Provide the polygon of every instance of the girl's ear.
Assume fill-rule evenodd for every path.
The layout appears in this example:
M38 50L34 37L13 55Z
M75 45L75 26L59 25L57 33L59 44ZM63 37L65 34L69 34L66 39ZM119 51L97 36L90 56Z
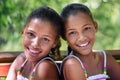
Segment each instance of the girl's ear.
M56 38L56 39L52 47L53 48L55 48L58 44L59 46L60 42L59 38Z
M23 28L21 34L22 36L24 34L25 28Z
M57 39L56 39L52 47L53 48L55 48L58 43Z
M94 21L94 25L97 33L98 30L98 25L96 21Z

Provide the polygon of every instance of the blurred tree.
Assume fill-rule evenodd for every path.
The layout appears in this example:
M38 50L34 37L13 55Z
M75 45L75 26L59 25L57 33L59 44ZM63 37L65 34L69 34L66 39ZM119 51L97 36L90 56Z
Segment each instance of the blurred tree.
M70 3L82 3L88 6L92 12L95 20L98 22L99 28L98 32L96 36L97 36L96 41L94 48L95 49L120 49L120 36L119 32L120 26L119 20L120 22L120 5L119 7L120 1L118 0L11 0L0 0L0 51L20 51L22 50L21 39L21 32L26 20L26 18L32 10L33 10L38 7L43 6L48 6L54 9L59 13L60 13L63 7ZM66 50L67 44L66 46L66 42L62 40L63 46L62 44L61 50Z

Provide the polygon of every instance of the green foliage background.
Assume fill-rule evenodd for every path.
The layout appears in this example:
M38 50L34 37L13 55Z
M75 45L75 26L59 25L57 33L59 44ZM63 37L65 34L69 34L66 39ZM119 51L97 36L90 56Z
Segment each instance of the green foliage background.
M88 6L92 12L95 20L98 22L99 28L99 29L96 36L96 40L95 44L94 49L99 49L97 50L104 49L108 49L106 50L113 49L120 49L120 36L119 32L120 26L120 8L119 3L120 5L120 0L0 0L0 51L20 51L22 50L21 35L22 28L25 23L25 21L30 12L38 7L43 6L48 6L54 9L60 14L61 11L63 7L70 3L82 3ZM62 45L61 50L66 50L67 44L66 46L66 42L62 40Z

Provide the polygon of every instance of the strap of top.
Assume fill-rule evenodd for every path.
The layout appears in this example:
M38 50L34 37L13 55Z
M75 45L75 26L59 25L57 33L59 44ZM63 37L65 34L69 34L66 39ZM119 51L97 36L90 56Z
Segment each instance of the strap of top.
M62 71L63 64L66 60L70 58L74 58L78 60L80 63L82 67L82 69L86 69L85 68L82 62L78 57L73 54L73 51L70 51L72 52L68 55L70 56L68 56L63 59L63 62L60 67L60 71Z
M21 66L22 67L26 64L27 60L28 59L26 59Z
M106 58L106 54L104 50L101 50L100 53L104 55L104 68L103 73L106 74L107 74L106 71L106 60L107 62ZM80 63L83 69L84 71L85 69L85 68L82 62L78 57L73 54L73 50L70 54L70 55L75 57Z
M54 61L53 59L49 57L44 57L46 58L41 59L36 65L33 70L34 73L36 69L39 64L45 60L49 60L53 62L57 68L57 69L60 75L60 71L58 66Z
M25 64L26 64L27 60L27 58L23 63L20 68L18 68L17 74L20 75L21 75L22 72Z
M106 59L106 55L105 51L101 51L101 52L104 56L104 69L103 73L106 74L107 74L106 68L106 64L107 60Z
M32 80L33 79L35 74L34 74L36 69L39 64L45 60L49 60L53 62L56 66L58 70L58 71L60 75L60 71L59 68L52 58L48 57L44 57L46 58L41 59L36 65L33 70L30 76L30 80ZM18 75L20 75L23 70L25 63L26 65L27 60L27 58L21 66L19 70L18 68Z
M82 62L78 57L73 54L73 50L72 52L71 50L70 57L72 57L78 60L80 63L83 69L85 69L85 68Z
M104 55L104 67L106 67L106 55L105 51L102 51Z

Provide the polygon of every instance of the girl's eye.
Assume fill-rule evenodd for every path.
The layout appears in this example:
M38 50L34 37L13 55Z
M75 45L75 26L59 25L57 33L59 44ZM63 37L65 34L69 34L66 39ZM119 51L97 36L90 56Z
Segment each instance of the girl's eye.
M27 34L28 38L32 38L36 36L32 33L30 32L29 32Z
M51 41L47 38L43 38L43 42L48 42Z
M90 30L92 28L90 27L86 27L85 30Z
M75 35L77 33L75 32L69 32L68 35Z

